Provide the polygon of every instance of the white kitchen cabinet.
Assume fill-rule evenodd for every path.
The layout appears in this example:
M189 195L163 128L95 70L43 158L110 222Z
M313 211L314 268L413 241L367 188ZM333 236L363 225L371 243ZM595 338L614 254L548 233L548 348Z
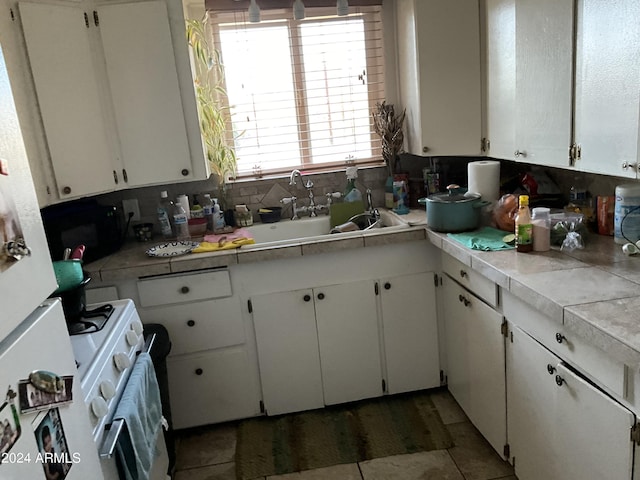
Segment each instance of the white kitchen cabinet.
M166 2L160 1L93 5L90 9L84 2L72 5L25 1L18 3L28 54L59 195L62 200L129 187L205 178L207 171L201 145L190 149L185 119L184 108Z
M513 159L544 166L569 167L569 148L572 138L573 50L573 0L486 0L486 105L487 135L490 142L489 155L496 158Z
M361 281L315 288L253 296L251 300L265 410L270 415L310 409L382 395L382 375L374 283L370 281Z
M577 21L575 138L582 151L576 167L584 171L631 178L637 178L638 158L640 95L640 24L637 20L640 16L640 3L632 0L617 0L604 3L596 0L581 0L578 4Z
M384 341L384 356L386 364L386 391L391 394L412 391L440 386L440 375L436 299L433 272L398 276L382 279L379 284L382 318L382 334Z
M515 145L516 111L516 51L515 0L485 0L485 59L486 63L485 74L485 106L486 128L485 137L490 141L488 153L491 157L502 159L514 159Z
M478 0L397 0L396 6L397 48L400 106L406 109L405 132L407 151L412 154L433 156L452 155L479 155L481 147L481 82L480 59L479 8Z
M635 423L635 416L627 409L570 369L555 355L510 322L510 339L507 345L507 381L508 431L511 457L519 480L546 478L560 478L568 480L627 479L631 478L633 469L634 445L630 437L630 430Z
M446 375L449 390L473 423L496 451L502 456L507 441L506 418L505 353L502 315L444 274L442 281L442 294L447 365Z
M252 382L247 380L254 376L246 349L242 346L230 348L215 350L189 355L171 357L167 358L167 365L172 415L174 428L179 429L216 423L255 416L259 413L259 406Z
M360 281L314 288L316 317L322 376L324 399L326 405L338 404L378 396L383 394L380 346L378 331L377 312L374 283L370 281Z
M320 408L324 406L317 332L312 289L299 290L252 296L251 300L264 405L266 412L271 415Z

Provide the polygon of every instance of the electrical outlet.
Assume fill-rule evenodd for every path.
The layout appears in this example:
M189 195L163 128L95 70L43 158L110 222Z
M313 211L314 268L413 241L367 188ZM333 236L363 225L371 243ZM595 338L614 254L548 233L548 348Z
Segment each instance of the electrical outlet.
M132 221L140 221L140 213L138 201L137 199L126 199L122 201L124 214L125 214L125 222L129 218L129 214L133 212L133 216L131 218Z

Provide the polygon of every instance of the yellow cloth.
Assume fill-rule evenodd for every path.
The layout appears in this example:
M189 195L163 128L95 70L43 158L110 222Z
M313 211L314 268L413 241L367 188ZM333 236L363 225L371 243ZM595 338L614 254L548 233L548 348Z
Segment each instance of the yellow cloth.
M243 245L255 244L255 240L251 238L242 237L227 241L226 237L223 236L219 241L214 243L210 242L200 242L199 246L192 250L192 253L202 253L218 251L238 248Z

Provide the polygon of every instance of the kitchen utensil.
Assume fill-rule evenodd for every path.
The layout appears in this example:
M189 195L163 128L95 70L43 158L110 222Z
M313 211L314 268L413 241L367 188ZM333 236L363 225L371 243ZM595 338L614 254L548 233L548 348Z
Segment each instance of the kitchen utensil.
M71 254L71 259L76 260L82 260L83 258L86 247L83 244L76 246Z
M448 232L461 232L477 229L480 223L481 208L490 204L490 202L481 200L481 195L476 193L464 192L458 185L452 184L447 187L448 192L431 195L425 199L420 199L419 203L426 205L427 224L433 231Z
M68 247L64 249L63 258L61 259L65 260L69 260L71 253L72 253L71 248Z

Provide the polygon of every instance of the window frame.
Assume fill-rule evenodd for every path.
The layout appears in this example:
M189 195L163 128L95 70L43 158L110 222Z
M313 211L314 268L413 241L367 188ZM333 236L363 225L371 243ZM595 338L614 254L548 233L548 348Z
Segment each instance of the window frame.
M352 7L349 17L363 17L364 25L367 76L373 71L378 80L367 84L369 133L372 156L358 159L346 158L341 160L312 163L311 146L308 127L309 117L301 61L295 61L303 58L300 31L304 21L325 21L329 22L344 21L345 17L336 17L334 8L315 7L306 9L306 18L302 20L294 20L292 8L267 10L261 11L261 22L279 21L286 25L290 41L290 56L293 74L292 83L294 87L297 118L304 118L305 123L298 126L298 146L302 163L280 168L265 168L239 171L231 181L238 181L282 176L289 174L293 168L316 173L342 170L348 165L369 166L385 166L381 151L381 140L374 130L371 114L375 109L377 103L384 100L385 86L385 50L382 11L381 6ZM245 27L250 28L255 25L248 22L247 11L224 12L209 12L208 23L215 48L221 50L220 24L245 22ZM230 145L235 146L235 142L232 124L232 108L226 108L227 136ZM229 107L229 100L225 95L221 95L220 100L225 107ZM222 85L226 90L226 79L222 78ZM369 55L373 51L380 55Z

